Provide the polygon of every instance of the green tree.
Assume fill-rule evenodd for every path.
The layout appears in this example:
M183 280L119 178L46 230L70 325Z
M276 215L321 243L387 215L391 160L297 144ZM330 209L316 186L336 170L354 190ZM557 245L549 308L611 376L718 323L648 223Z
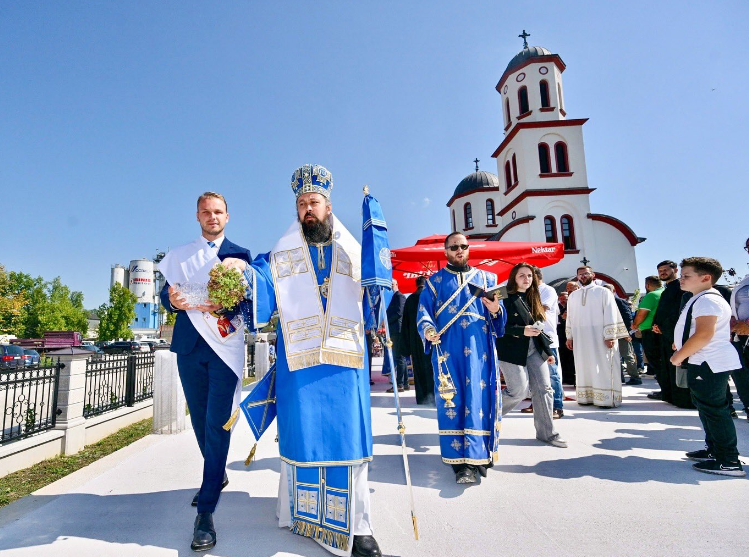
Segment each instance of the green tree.
M46 330L58 330L78 331L85 335L87 328L87 315L83 305L83 293L70 290L58 277L49 282L40 277L35 278L26 273L9 272L4 286L0 283L0 298L23 299L22 307L14 314L5 317L5 311L0 311L4 318L0 318L0 326L5 327L7 322L11 320L12 333L20 337L32 338L41 337Z
M138 298L127 289L118 284L115 284L110 290L109 300L109 304L103 304L98 308L97 313L100 320L98 331L98 336L99 340L115 340L120 338L129 339L133 337L132 332L129 326L135 318L135 305Z
M19 337L23 326L24 307L27 301L25 292L17 290L9 274L6 270L4 266L0 263L0 334L14 334Z

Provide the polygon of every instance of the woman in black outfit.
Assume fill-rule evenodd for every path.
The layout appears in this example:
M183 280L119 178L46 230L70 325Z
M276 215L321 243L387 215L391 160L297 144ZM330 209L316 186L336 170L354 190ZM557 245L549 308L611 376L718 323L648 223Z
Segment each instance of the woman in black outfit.
M503 416L515 408L526 397L530 387L534 412L534 423L537 439L557 447L566 448L567 444L555 430L552 419L553 393L550 382L548 363L553 363L554 359L546 336L542 334L542 323L546 316L541 302L537 279L533 270L528 263L520 263L511 270L507 285L508 297L504 302L506 312L508 317L504 336L497 339L499 365L508 388L502 392L502 412ZM538 326L533 325L540 322Z

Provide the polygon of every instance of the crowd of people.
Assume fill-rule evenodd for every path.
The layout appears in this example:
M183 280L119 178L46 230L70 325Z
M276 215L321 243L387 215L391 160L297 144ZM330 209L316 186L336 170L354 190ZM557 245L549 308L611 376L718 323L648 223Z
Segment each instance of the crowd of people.
M448 372L452 393L448 404L437 398L416 397L419 404L437 404L442 461L453 466L458 483L471 483L493 463L494 430L499 431L499 421L530 395L532 403L519 411L533 414L537 439L558 447L567 447L552 422L564 416L564 401L576 400L577 404L609 408L621 406L623 385L643 385L642 375L654 376L660 388L646 396L685 409L697 409L706 434L706 449L687 452L687 458L698 461L695 470L729 476L745 475L736 451L735 430L730 418L738 418L728 378L732 379L749 420L749 275L732 289L716 284L723 272L719 262L709 258L687 258L678 265L669 259L657 264L657 275L647 276L644 285L645 295L626 299L618 296L614 286L597 279L591 266L582 266L560 294L544 283L542 270L524 262L513 267L507 282L507 295L496 314L482 310L474 289L495 279L467 265L470 246L463 234L453 233L445 241L446 268L429 278L419 277L419 290L404 302L394 300L389 314L399 318L393 330L409 334L412 342L398 356L421 359L413 368L417 394L438 385ZM476 413L471 381L492 382L491 350L482 344L478 352L475 339L482 338L493 335L492 349L496 351L496 371L502 384L500 409L492 414L491 392L480 415L496 421L477 423L470 416ZM722 400L716 401L704 389L707 372L720 385ZM576 399L564 396L563 383L575 385ZM424 353L432 357L431 373L415 372L424 368ZM690 301L696 294L718 296L719 300ZM420 310L407 315L397 309L407 304ZM703 317L715 316L707 335ZM700 277L700 290L689 283L694 276ZM398 388L404 390L403 374L399 373ZM477 456L476 447L484 447Z
M502 419L530 395L536 439L560 449L568 446L553 422L564 417L564 382L575 384L577 404L611 408L622 404L622 384L641 385L644 368L655 375L661 390L649 396L685 408L696 407L705 432L705 448L686 453L698 471L730 476L745 475L738 457L728 378L732 377L747 412L749 376L746 366L749 331L749 276L727 294L714 287L723 270L717 260L692 257L681 261L681 280L676 279L677 264L665 260L646 282L646 292L633 315L629 303L604 286L590 266L582 266L560 294L544 283L542 270L523 262L514 267L504 288L493 273L469 266L469 243L464 235L452 232L444 243L447 266L428 277L419 277L416 292L406 299L393 282L394 294L386 315L392 341L382 340L393 349L396 393L409 389L407 366L410 357L418 404L435 405L442 461L452 467L457 483L474 484L496 461ZM191 548L197 552L213 548L217 540L213 514L228 480L225 470L231 431L238 415L244 360L244 329L257 330L278 315L274 398L256 388L242 404L275 404L281 465L277 512L279 526L316 541L336 556L381 557L372 529L368 468L373 452L370 398L373 333L379 326L361 290L361 247L331 210L332 174L320 165L305 165L295 170L291 181L297 216L272 250L253 259L249 251L223 236L229 215L225 197L210 191L198 197L196 217L202 231L198 239L170 251L159 266L167 281L160 297L166 310L177 314L172 345L203 464L202 484L191 502L197 508ZM218 263L243 274L246 296L232 311L210 301L190 307L181 295L177 283L208 282L209 272Z

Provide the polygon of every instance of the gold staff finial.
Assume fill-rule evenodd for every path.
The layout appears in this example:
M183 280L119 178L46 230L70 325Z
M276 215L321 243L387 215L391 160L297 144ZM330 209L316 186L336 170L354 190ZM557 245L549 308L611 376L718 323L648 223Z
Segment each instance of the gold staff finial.
M369 195L369 189L368 185L364 185L363 190L363 194L366 195L364 196Z

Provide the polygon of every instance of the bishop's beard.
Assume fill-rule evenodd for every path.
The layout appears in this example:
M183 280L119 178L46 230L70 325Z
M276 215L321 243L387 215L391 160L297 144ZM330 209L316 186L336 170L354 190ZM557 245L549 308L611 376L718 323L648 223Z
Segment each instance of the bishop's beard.
M329 220L327 218L322 221L313 216L313 222L308 222L305 214L305 218L301 222L303 233L308 243L323 243L328 241L332 235L332 227Z

